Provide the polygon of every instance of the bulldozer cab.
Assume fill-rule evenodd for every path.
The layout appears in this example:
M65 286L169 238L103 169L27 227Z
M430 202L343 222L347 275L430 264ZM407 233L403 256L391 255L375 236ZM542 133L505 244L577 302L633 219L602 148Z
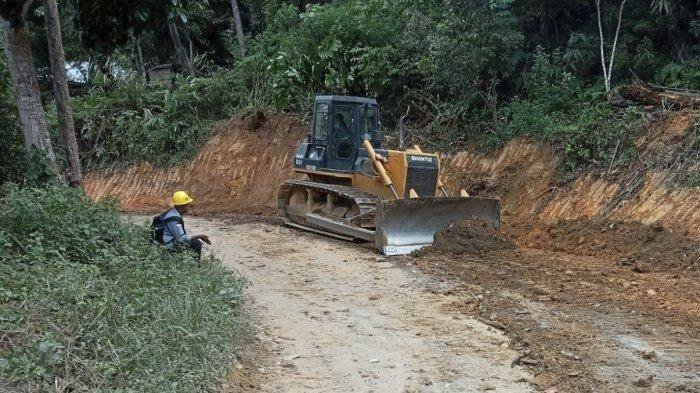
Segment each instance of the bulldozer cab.
M352 171L356 159L363 140L368 139L375 148L380 148L384 138L379 121L379 110L376 100L358 97L318 95L314 103L314 117L308 143L315 153L319 169L323 168L341 171Z

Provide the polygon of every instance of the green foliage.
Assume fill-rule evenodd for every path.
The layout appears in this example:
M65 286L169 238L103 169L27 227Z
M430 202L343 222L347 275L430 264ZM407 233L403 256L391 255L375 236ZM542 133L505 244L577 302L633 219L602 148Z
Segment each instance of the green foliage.
M510 1L484 3L472 2L465 5L458 2L447 2L448 5L441 7L431 4L425 9L413 9L410 27L406 33L413 48L419 55L417 66L427 85L429 92L444 99L461 100L473 98L479 90L483 91L487 89L491 81L504 79L512 76L522 55L523 34L517 29L517 22L510 10Z
M180 0L172 0L168 1L160 0L124 0L122 1L77 1L73 4L74 9L75 21L83 32L83 43L86 47L98 49L109 55L115 48L126 45L129 35L129 31L135 31L139 33L147 28L161 28L167 20L170 13L182 14L182 5Z
M257 57L248 57L231 70L221 72L210 78L177 78L173 90L157 85L144 85L134 80L114 85L108 81L94 86L88 94L72 100L76 126L83 150L83 161L89 166L141 161L146 161L161 165L177 163L193 155L210 133L212 124L216 121L228 118L242 112L267 106L271 95L262 73L263 62Z
M276 105L281 108L305 108L309 106L308 100L314 92L376 96L389 93L400 70L400 47L401 27L397 8L385 0L350 1L329 5L311 5L304 13L297 15L291 5L280 6L270 18L268 30L253 45L253 49L270 59L267 71L273 85Z
M562 131L561 126L580 111L579 100L581 93L581 86L571 73L567 72L558 54L548 55L541 50L535 54L531 71L524 78L524 95L514 100L507 106L503 108L502 115L505 120L503 130L495 136L502 138L495 143L504 142L515 136L524 134L529 135L535 133L540 136L551 139Z
M431 0L395 3L385 0L353 1L310 6L301 15L292 5L281 5L268 11L268 30L252 43L253 50L270 58L266 73L272 82L276 107L306 114L315 93L348 94L378 97L381 102L386 123L393 124L406 110L406 106L429 106L427 112L412 120L419 127L426 146L444 146L468 139L474 133L459 124L480 124L485 117L491 117L499 103L498 89L502 80L514 77L516 67L522 56L523 35L518 31L516 20L511 10L511 1L476 2L467 4L455 1L444 2Z
M686 186L691 187L700 187L700 171L696 171L696 172L688 177L686 182Z
M574 118L573 122L564 127L560 139L564 140L564 149L567 159L563 166L566 171L571 171L588 165L601 167L626 164L636 157L634 138L640 135L644 130L643 115L633 106L621 114L617 113L606 103L583 109L579 116Z
M527 135L554 141L566 151L568 170L592 163L622 162L615 148L628 152L626 135L639 124L631 115L620 116L603 100L601 89L594 85L586 89L577 74L597 66L597 36L581 32L570 37L565 52L535 49L528 72L517 73L527 55L523 52L527 38L519 24L518 3L511 0L465 2L428 0L394 3L387 0L350 1L308 6L301 14L296 6L283 2L269 2L265 4L266 29L249 43L250 54L232 69L207 78L181 79L173 92L131 83L116 88L97 86L90 95L75 102L84 145L95 146L89 153L90 164L145 160L159 164L175 163L193 154L204 140L213 121L231 116L242 110L274 103L277 108L308 115L314 93L350 94L379 97L387 124L394 123L408 105L414 109L408 120L423 144L428 148L451 149L474 143L492 148L516 136ZM634 60L641 70L654 60L652 41L640 40ZM669 70L663 80L692 80L692 66L679 71ZM508 91L520 92L513 100L508 101ZM598 135L587 140L586 134Z
M521 135L544 139L562 147L566 157L564 171L571 171L590 164L601 166L628 162L635 154L633 140L643 129L643 117L636 109L632 108L620 114L607 102L600 99L599 95L582 90L581 85L571 73L567 72L559 54L548 55L539 50L535 55L533 69L525 76L525 95L514 100L502 110L504 125L485 142L497 145Z
M183 40L191 40L198 56L199 79L180 78L173 90L110 79L100 75L92 76L92 91L74 101L81 146L87 167L122 162L148 161L160 165L179 162L193 155L209 134L210 126L216 121L255 108L273 105L278 109L307 116L315 93L345 94L377 97L382 107L383 122L391 139L395 123L409 110L407 121L411 136L427 148L452 150L469 145L496 147L513 137L523 135L545 138L566 149L569 169L612 160L621 133L627 134L640 125L635 116L621 114L606 103L602 94L598 30L595 3L572 0L549 2L541 0L480 0L468 2L452 0L380 0L310 1L258 0L240 3L249 54L222 71L203 60L216 51L218 57L226 58L225 45L212 49L206 41L222 30L232 52L237 45L229 23L230 6L226 0L148 1L124 11L124 4L101 7L102 1L75 8L76 19L65 18L73 41L83 27L83 38L96 38L92 49L101 65L116 64L129 69L134 49L125 47L130 27L140 37L146 59L168 62L173 58L172 44L161 45L171 38L162 27L166 20L177 21ZM638 76L645 80L681 88L700 88L698 6L686 2L627 0L613 69L614 83L624 83ZM618 4L603 1L602 18L609 52L617 18ZM596 142L586 143L585 133L595 133L601 130ZM114 25L99 22L113 18L112 11L120 11Z
M60 187L28 188L5 185L0 205L0 344L2 380L19 388L47 391L62 386L71 391L217 391L217 380L224 373L245 330L245 319L241 309L243 282L211 257L199 265L190 253L173 254L149 242L148 228L125 222L110 204L94 204L78 190Z
M25 157L25 162L27 163L26 172L19 174L26 185L35 186L49 185L57 185L60 181L57 177L53 166L45 153L33 146L28 161Z
M682 64L678 64L674 62L669 62L658 71L657 80L668 86L675 87L685 88L700 89L700 59L696 59L692 61Z

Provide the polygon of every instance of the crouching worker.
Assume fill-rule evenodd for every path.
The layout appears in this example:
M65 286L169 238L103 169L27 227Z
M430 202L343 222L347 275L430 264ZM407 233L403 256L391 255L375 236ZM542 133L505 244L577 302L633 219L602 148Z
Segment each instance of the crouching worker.
M178 251L189 248L197 253L198 257L201 257L202 247L202 241L207 244L211 244L207 235L191 235L187 233L182 216L187 213L190 205L194 201L185 191L177 191L172 195L171 202L171 209L155 217L152 224L154 231L154 240L171 250Z

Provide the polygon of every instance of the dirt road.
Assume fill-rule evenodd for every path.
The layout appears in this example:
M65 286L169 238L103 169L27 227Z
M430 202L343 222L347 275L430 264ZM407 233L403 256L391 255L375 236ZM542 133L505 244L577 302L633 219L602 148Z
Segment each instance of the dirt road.
M188 226L193 233L206 228L213 241L213 250L232 268L244 275L251 283L248 293L252 300L252 306L262 325L260 336L270 352L261 371L264 375L261 391L271 391L450 392L481 391L517 392L530 391L529 376L520 366L511 367L511 363L518 354L509 348L509 341L500 331L464 315L453 307L455 303L471 301L450 293L451 285L387 261L370 249L276 226L263 224L234 225L220 220L188 219Z

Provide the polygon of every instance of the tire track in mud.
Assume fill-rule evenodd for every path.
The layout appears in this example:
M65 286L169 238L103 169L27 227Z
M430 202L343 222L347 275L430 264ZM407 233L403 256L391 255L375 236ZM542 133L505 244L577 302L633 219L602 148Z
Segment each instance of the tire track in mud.
M468 289L483 297L480 302L454 305L468 315L476 315L499 323L512 340L510 347L528 353L533 361L529 370L537 377L532 381L541 389L555 387L562 391L619 391L623 392L650 391L700 391L700 339L698 333L699 298L697 274L691 271L640 273L601 256L593 257L520 248L514 251L504 250L481 256L436 251L427 255L403 257L395 261L416 268L428 274L454 281L458 286L455 291Z

